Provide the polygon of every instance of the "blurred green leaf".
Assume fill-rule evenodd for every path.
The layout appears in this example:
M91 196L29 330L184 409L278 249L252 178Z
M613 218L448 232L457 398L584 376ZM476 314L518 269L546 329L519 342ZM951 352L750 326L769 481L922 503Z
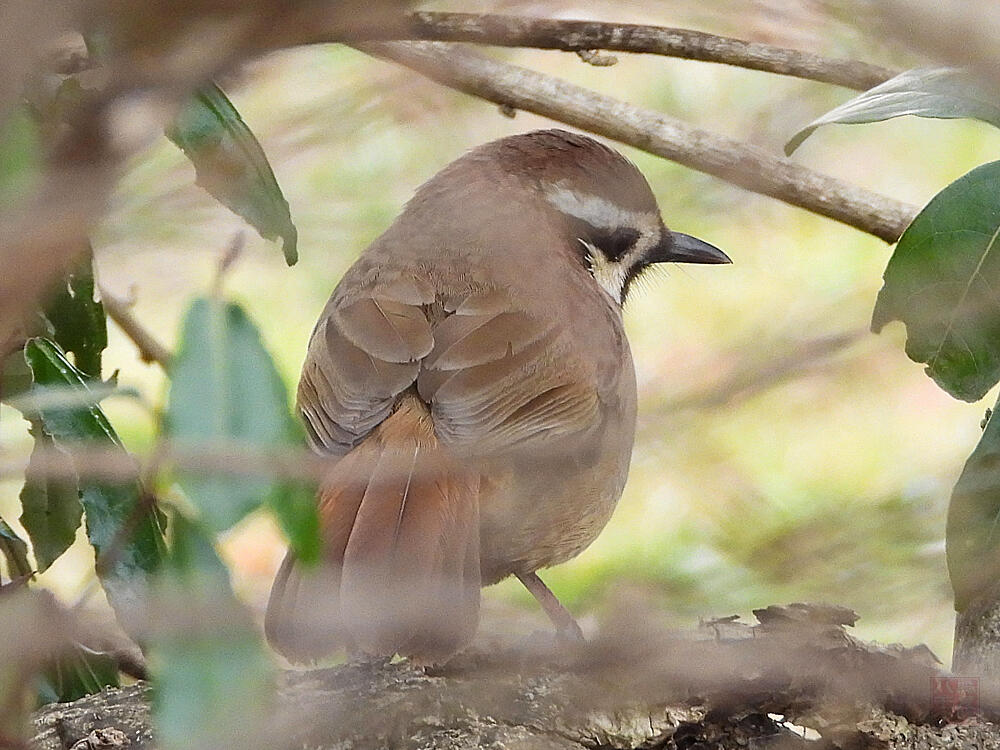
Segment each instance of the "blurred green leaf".
M277 482L267 499L267 504L288 538L298 560L306 564L310 564L320 561L321 541L316 499L316 486L307 483Z
M196 93L166 130L167 137L182 149L195 166L198 184L231 210L242 217L267 239L281 238L286 262L292 266L297 260L297 231L291 219L289 208L261 146L223 91L216 84L210 84Z
M57 449L51 436L45 432L39 419L32 422L31 434L34 438L34 448L25 473L25 482L20 494L22 513L20 520L31 541L39 572L46 570L73 542L81 522L83 510L80 499L77 480L71 459ZM43 459L42 470L37 465Z
M171 368L171 385L166 414L166 432L179 444L191 447L247 446L262 450L297 446L295 425L288 406L287 392L254 324L237 304L204 298L194 301L184 320L179 347ZM314 559L318 553L318 537L315 504L311 496L306 504L302 489L269 479L238 474L238 464L231 475L196 475L187 471L180 475L181 485L199 510L206 526L216 532L229 528L248 513L267 503L273 508L297 552L301 549L305 559ZM253 472L257 467L249 465L242 468Z
M968 401L979 400L1000 378L1000 247L1000 161L982 165L948 186L932 199L902 235L885 271L883 288L879 291L871 326L876 333L893 320L901 320L907 327L906 354L915 361L926 364L926 373L953 397Z
M85 478L79 481L80 498L85 512L88 538L97 555L97 572L110 602L120 615L134 595L136 587L146 584L149 574L158 568L165 551L161 519L154 502L142 492L137 480L103 481ZM73 448L84 446L90 449L105 449L111 456L128 457L124 447L100 407L94 404L47 408L25 416L39 420L58 448L72 455ZM25 358L35 380L33 388L61 386L76 392L89 392L84 375L74 368L56 344L45 339L33 338L25 345ZM75 467L80 470L79 459L73 458Z
M27 107L19 107L9 114L6 120L0 123L0 206L12 205L18 197L24 195L30 190L41 172L43 160L39 127Z
M92 252L88 246L86 257L62 280L47 304L44 314L51 325L51 337L64 352L73 353L76 368L89 377L97 380L101 375L101 353L107 346L107 329L105 312L102 303L95 299Z
M170 549L161 578L180 584L182 588L209 587L225 593L231 594L228 570L217 554L214 544L209 533L179 512L173 512L170 521Z
M154 620L151 660L155 681L154 714L159 747L163 750L185 750L192 747L238 747L258 738L273 701L276 673L253 620L231 591L226 568L216 553L210 536L196 524L177 513L171 518L171 555L157 579L155 606L163 610Z
M947 563L954 593L956 611L963 611L979 595L991 591L1000 577L1000 419L997 415L998 404L987 423L980 441L966 463L953 491L948 513L946 537Z
M99 692L109 686L118 687L120 683L117 663L111 655L95 651L75 642L70 648L58 657L45 671L38 687L40 703L69 702Z
M790 155L820 126L828 124L859 124L876 122L907 115L941 119L973 118L1000 127L1000 106L985 93L968 70L950 67L926 67L906 71L864 92L821 116L796 133L785 145L785 155Z
M22 577L31 575L32 569L27 556L27 545L6 521L0 518L0 552L6 560L10 577Z

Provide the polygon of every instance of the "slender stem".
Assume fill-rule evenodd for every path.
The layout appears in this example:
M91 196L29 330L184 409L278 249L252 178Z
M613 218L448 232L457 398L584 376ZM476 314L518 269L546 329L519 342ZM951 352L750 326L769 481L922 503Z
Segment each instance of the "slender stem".
M100 291L102 303L109 316L133 342L138 350L141 360L148 363L156 363L165 369L169 366L171 355L168 349L157 340L130 312L128 304L113 295L106 289L102 287Z
M375 56L395 61L447 86L503 106L526 110L618 141L712 175L756 193L760 193L841 222L893 243L918 212L915 207L817 172L765 150L692 127L674 118L609 97L536 71L488 59L452 44L428 42L390 42L356 45L359 49Z

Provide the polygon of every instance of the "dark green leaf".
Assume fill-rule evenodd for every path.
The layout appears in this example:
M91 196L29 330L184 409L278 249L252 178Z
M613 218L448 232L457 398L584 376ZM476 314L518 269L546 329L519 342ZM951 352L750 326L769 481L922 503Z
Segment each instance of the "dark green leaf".
M136 587L146 584L149 574L158 568L165 551L161 519L155 505L136 480L102 481L83 477L79 482L80 496L85 513L88 538L97 555L97 572L110 602L120 614L134 595ZM123 445L101 409L95 404L50 407L28 417L39 420L58 448L72 454L74 448L102 449L127 460ZM82 395L89 393L83 374L76 370L57 346L49 340L34 338L25 345L25 357L35 382L34 388L60 386ZM74 465L78 472L83 468L74 457Z
M22 513L20 520L30 538L39 572L46 570L73 542L81 521L83 509L81 504L75 471L70 457L57 449L50 435L45 432L40 421L34 421L31 431L35 441L34 449L25 473L25 483L20 494ZM39 471L39 458L44 460L44 471Z
M888 265L873 314L872 327L876 333L892 320L901 320L907 327L906 353L913 360L927 365L926 372L950 395L968 401L979 400L1000 378L1000 247L1000 161L978 167L940 192L921 212L903 234Z
M68 702L99 692L108 686L119 687L119 674L116 661L110 654L94 651L76 642L44 671L39 688L39 697L41 703Z
M196 299L185 318L180 344L171 369L172 382L166 414L168 433L177 443L191 448L227 446L263 450L297 446L296 431L288 406L286 390L255 326L238 305L212 299ZM266 502L271 502L297 550L302 548L305 559L315 559L317 540L314 502L305 503L300 490L287 489L270 478L246 475L260 468L250 464L241 467L235 464L230 475L198 475L182 473L180 483L199 510L206 526L216 532L226 529Z
M785 147L785 153L789 155L820 126L827 124L854 124L875 122L906 115L945 119L968 118L978 119L1000 127L1000 105L985 93L968 71L949 67L932 67L906 71L842 104L813 121L789 140Z
M106 318L102 303L95 298L92 255L89 249L83 261L61 281L47 305L45 315L52 327L51 336L64 352L73 352L76 368L91 378L98 379L101 374L101 353L107 346L107 335Z
M986 425L983 435L967 462L953 492L949 508L946 537L947 559L950 576L955 595L955 609L961 612L980 595L991 591L1000 577L1000 420L998 403Z
M227 570L216 554L210 537L197 525L177 513L172 519L172 549L168 561L158 576L156 606L164 611L156 618L151 644L151 663L156 683L154 714L159 747L165 750L183 750L193 747L238 747L257 738L273 701L275 671L256 627L245 608L237 601L229 585Z
M297 261L297 231L291 219L289 208L261 146L230 101L219 87L212 83L195 94L167 130L167 136L184 151L196 168L198 183L218 200L247 221L266 239L282 239L285 258L290 266Z
M6 560L8 572L11 578L28 576L32 574L32 569L27 556L27 545L5 520L0 517L0 552Z

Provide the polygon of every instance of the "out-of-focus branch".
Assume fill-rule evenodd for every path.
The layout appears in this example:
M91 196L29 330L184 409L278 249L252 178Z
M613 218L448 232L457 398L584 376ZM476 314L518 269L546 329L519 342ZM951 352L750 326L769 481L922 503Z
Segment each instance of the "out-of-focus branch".
M331 459L301 448L285 447L262 448L239 443L215 442L194 446L165 443L157 446L155 457L160 465L170 465L195 473L205 473L233 476L320 480L329 469ZM31 453L32 464L39 477L60 478L80 477L102 481L128 481L141 478L141 464L147 464L150 456L138 456L126 453L119 448L94 448L79 445L72 447L73 464L66 462L66 451L38 448ZM28 453L0 450L0 479L23 476L28 460Z
M358 48L372 55L398 62L442 84L504 106L526 110L601 135L720 178L744 188L836 220L893 243L917 213L917 208L809 169L761 149L693 127L655 111L648 110L532 70L495 61L446 43L426 42L393 42L358 44Z
M171 355L168 349L157 340L132 314L127 303L114 295L102 287L100 291L103 305L108 315L134 343L143 362L156 363L165 369L170 365Z
M760 362L754 362L743 366L710 385L679 396L669 401L656 411L651 420L659 425L665 415L685 410L727 407L775 387L794 377L807 374L830 364L831 359L871 334L866 328L833 334L829 334L800 341L779 354L770 354ZM703 368L708 372L716 372L721 367L717 362L715 367Z
M449 12L417 12L408 15L401 25L403 34L390 32L382 38L471 43L509 47L528 47L580 52L595 50L651 54L718 63L834 84L863 91L892 77L896 72L882 67L854 60L827 58L816 54L697 31L659 26L488 14Z

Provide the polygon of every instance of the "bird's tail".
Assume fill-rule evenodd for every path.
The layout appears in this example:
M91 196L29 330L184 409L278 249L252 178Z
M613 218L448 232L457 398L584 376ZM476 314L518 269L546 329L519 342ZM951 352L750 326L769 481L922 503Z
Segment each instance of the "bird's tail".
M426 406L416 397L405 397L398 408L367 439L339 461L323 484L319 498L320 519L325 547L324 563L309 569L288 553L273 584L265 620L266 635L273 646L293 661L315 661L343 645L354 651L377 656L405 655L421 663L438 663L469 643L477 626L480 591L478 473L462 466L438 444Z

